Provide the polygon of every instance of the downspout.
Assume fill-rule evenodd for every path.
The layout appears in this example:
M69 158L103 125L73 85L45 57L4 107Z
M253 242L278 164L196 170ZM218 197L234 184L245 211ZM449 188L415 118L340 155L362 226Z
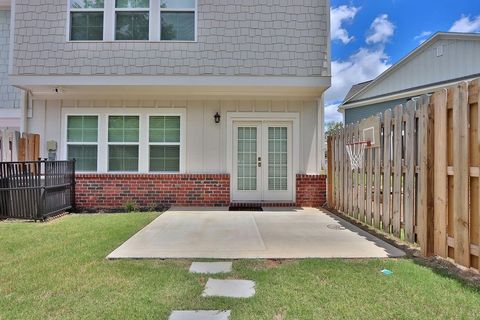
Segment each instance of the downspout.
M324 99L322 94L322 97L317 99L317 162L318 170L319 174L324 174L326 166L325 151L325 143L324 120Z

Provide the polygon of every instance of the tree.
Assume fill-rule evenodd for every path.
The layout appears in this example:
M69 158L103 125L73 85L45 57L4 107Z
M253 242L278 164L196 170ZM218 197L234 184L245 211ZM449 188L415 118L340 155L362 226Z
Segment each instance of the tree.
M343 122L342 122L331 121L327 122L325 126L326 130L326 135L329 135L336 131L340 129L343 129Z

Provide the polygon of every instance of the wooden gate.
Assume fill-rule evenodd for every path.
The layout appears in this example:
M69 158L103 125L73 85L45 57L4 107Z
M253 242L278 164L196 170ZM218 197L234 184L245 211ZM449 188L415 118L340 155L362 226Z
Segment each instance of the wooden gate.
M352 171L345 147L346 143L359 139L359 124L350 125L328 137L328 191L327 202L330 207L383 231L409 242L418 244L424 255L436 255L452 259L457 263L467 267L479 268L480 244L480 140L479 79L438 90L429 97L424 96L381 113L381 147L366 150L363 167Z

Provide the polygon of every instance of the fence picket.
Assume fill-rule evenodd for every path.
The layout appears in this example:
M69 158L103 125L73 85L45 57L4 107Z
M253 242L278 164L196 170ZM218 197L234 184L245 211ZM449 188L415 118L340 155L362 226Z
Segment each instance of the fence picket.
M403 107L402 105L397 105L394 109L394 125L393 148L393 185L392 208L392 221L393 233L396 237L400 237L401 231L401 198L402 176L402 139Z
M453 102L453 124L454 128L453 145L454 161L453 165L454 177L454 199L453 203L455 219L455 227L454 231L455 245L454 253L455 261L461 265L470 267L469 225L469 138L468 126L469 120L469 109L464 107L467 103L468 90L466 83L461 83L454 89Z
M415 175L416 161L415 144L416 140L415 125L416 121L415 112L415 101L409 101L406 106L406 115L407 113L405 128L405 159L406 171L404 183L404 219L405 239L408 241L413 243L415 240L415 214Z
M391 207L391 146L391 124L392 112L390 109L385 112L384 119L384 150L383 165L384 169L383 182L383 202L382 219L383 229L386 233L390 231L390 227L391 219L390 221Z

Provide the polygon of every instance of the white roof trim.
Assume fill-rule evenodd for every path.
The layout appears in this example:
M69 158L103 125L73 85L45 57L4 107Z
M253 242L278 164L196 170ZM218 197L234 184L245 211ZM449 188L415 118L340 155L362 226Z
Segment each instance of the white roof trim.
M120 76L101 76L90 75L86 76L9 76L10 84L18 87L41 86L178 86L182 87L187 86L216 86L221 87L238 86L299 87L321 87L325 88L331 86L331 77L296 77L248 76L130 76L126 75Z
M387 95L379 97L375 97L356 102L349 103L348 105L340 105L338 109L339 112L350 109L383 102L405 98L413 97L433 92L446 87L449 87L457 83L469 81L479 78L475 76L465 80L456 80L435 85L427 87L424 87L408 91L403 91L397 94Z
M427 47L441 39L469 39L480 40L480 33L465 33L443 32L436 33L426 41L419 46L391 67L385 71L372 81L366 86L353 95L347 100L342 102L341 106L342 106L353 99L357 96L368 90L372 87L397 70L413 58ZM354 105L354 103L350 103L348 108Z

